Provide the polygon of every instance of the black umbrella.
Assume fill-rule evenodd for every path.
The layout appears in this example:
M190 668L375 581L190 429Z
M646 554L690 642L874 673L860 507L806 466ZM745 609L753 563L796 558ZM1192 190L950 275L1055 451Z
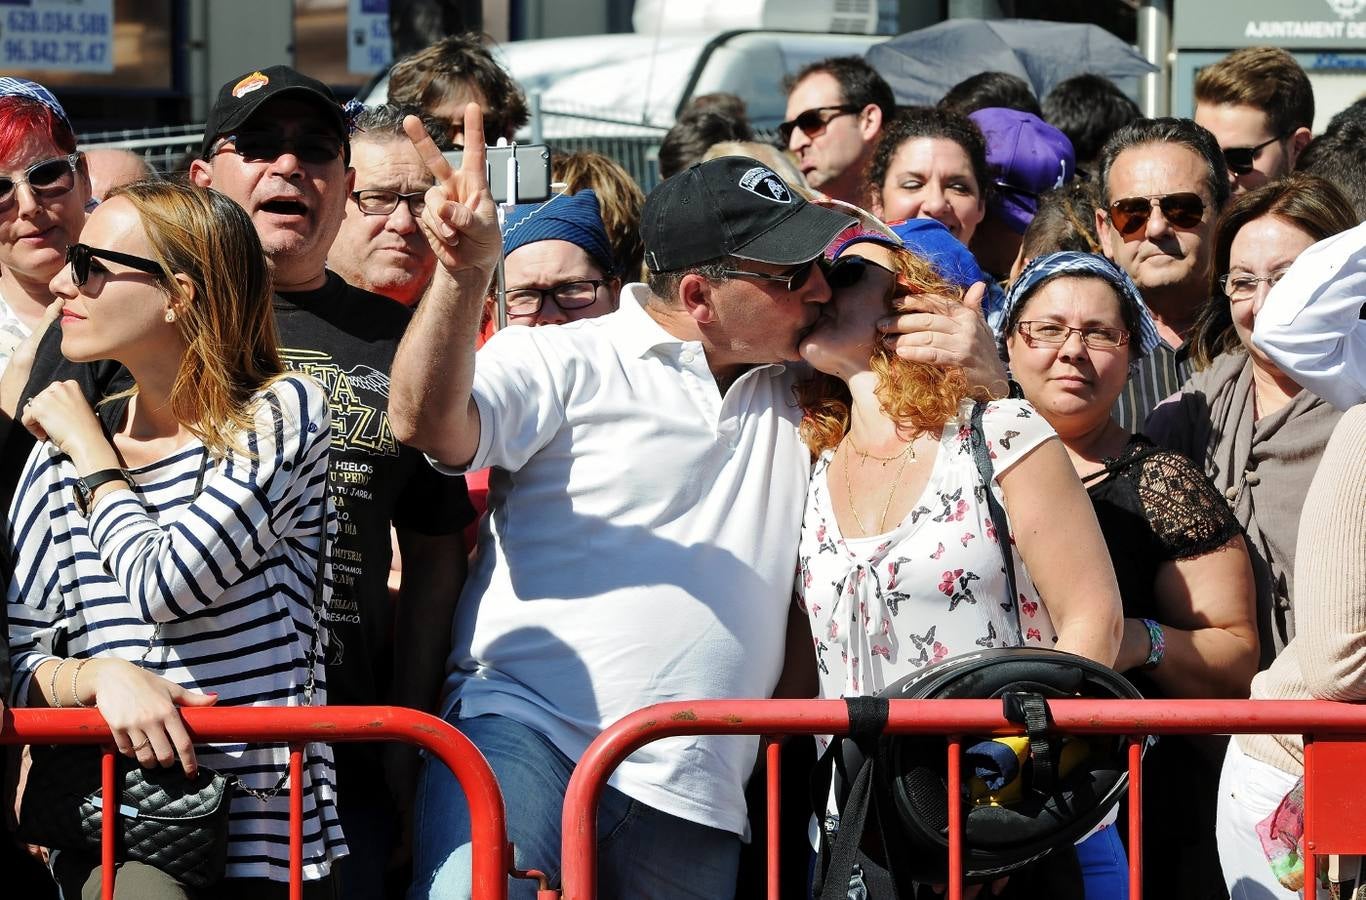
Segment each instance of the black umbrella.
M1000 71L1016 75L1028 82L1041 100L1056 83L1078 73L1095 73L1111 79L1132 93L1136 87L1135 78L1158 70L1131 46L1097 25L1022 19L954 19L892 38L867 50L866 60L890 83L899 105L933 105L953 86L969 76L988 71Z

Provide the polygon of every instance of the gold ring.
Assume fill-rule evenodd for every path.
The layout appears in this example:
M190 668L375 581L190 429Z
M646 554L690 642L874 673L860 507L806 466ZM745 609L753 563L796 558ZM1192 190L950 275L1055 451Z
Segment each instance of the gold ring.
M143 741L143 742L131 747L129 751L134 753L149 746L151 742L150 736Z

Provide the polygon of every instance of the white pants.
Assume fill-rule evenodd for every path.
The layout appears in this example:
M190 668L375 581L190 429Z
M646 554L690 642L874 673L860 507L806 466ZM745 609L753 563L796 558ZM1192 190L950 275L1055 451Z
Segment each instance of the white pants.
M1222 871L1232 900L1291 900L1302 895L1282 886L1273 873L1256 831L1256 825L1272 813L1298 781L1298 777L1245 755L1241 750L1235 736L1229 743L1220 779L1217 812L1217 843Z

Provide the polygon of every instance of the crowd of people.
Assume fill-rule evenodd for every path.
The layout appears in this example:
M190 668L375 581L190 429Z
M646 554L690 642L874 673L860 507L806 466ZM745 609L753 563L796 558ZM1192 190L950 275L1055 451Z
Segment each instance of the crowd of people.
M1077 74L1040 99L1023 79L988 71L957 85L936 107L899 107L889 86L862 58L823 59L794 74L776 144L764 142L733 95L697 97L662 141L660 185L647 196L624 169L600 153L554 154L551 199L500 211L488 190L484 146L526 124L526 99L475 36L453 36L394 65L387 105L344 109L325 85L284 65L244 73L221 86L198 154L165 178L124 152L84 153L57 97L37 82L0 77L0 495L6 511L3 697L12 706L99 708L119 752L143 766L220 771L235 778L226 866L214 887L189 886L151 864L119 863L116 897L284 897L288 868L287 790L303 791L305 897L453 899L470 894L470 814L452 773L400 746L309 743L301 785L287 784L288 753L272 744L192 744L181 707L391 703L439 714L471 739L491 765L506 801L514 866L559 875L563 794L578 757L610 723L651 703L677 699L866 696L942 660L980 648L1031 646L1067 651L1126 674L1146 697L1365 699L1366 441L1366 99L1338 113L1317 136L1310 82L1289 53L1268 47L1237 51L1199 73L1194 119L1148 118L1105 78ZM1294 855L1266 837L1293 823L1304 750L1297 736L1162 739L1146 753L1144 892L1194 900L1294 897ZM603 897L750 897L743 864L758 739L701 735L664 739L632 754L603 791L598 828ZM1062 855L1076 862L1067 897L1127 898L1126 849L1112 816ZM102 861L87 849L29 847L67 897L98 895ZM839 825L839 790L801 806L800 866ZM6 801L17 809L32 760L15 758ZM855 872L848 897L881 899ZM989 478L974 460L975 434L986 442ZM510 880L512 897L534 897L533 882Z

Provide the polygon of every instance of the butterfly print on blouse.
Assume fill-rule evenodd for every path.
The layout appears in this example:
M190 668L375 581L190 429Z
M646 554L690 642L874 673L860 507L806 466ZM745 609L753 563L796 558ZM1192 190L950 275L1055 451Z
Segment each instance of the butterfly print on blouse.
M970 604L975 605L977 601L970 587L971 583L981 579L977 574L963 569L944 570L938 589L950 599L949 611L953 611L960 603L965 601Z
M988 621L987 626L988 630L986 636L977 638L975 642L977 646L985 648L995 647L997 635L993 622Z
M999 440L1000 445L1007 450L1011 449L1010 444L1011 440L1020 436L1020 432L1012 430L1007 430Z
M937 647L943 647L935 639L936 626L931 626L925 634L919 635L912 633L908 635L917 663L922 665L929 662L931 653L935 651Z
M915 508L910 514L911 521L913 526L916 525L921 517L927 515L932 511L928 506L920 505Z
M938 492L937 497L939 502L943 508L939 514L933 517L933 521L940 522L962 521L965 517L969 504L962 497L962 487L950 493Z

